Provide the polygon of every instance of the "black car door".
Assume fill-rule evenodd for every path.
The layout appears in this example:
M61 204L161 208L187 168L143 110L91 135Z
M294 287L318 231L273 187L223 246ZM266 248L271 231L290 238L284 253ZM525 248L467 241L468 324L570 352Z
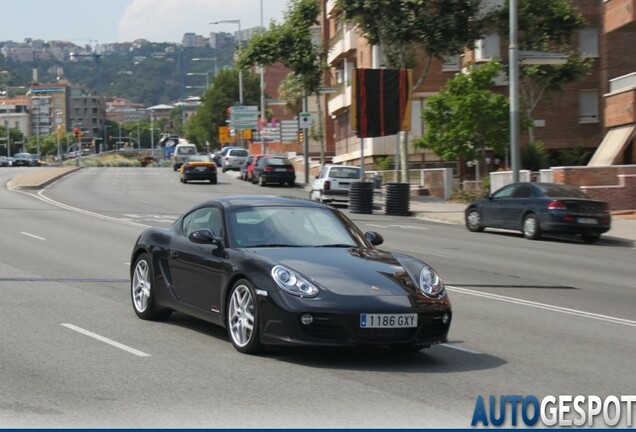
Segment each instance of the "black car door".
M529 206L532 198L532 187L528 184L520 184L515 190L512 197L508 198L504 212L503 226L512 229L520 229L522 223L521 219L524 213Z
M510 204L510 200L515 191L518 186L517 184L512 184L503 187L495 192L489 199L484 201L481 211L485 226L496 227L500 227L504 226L504 219L507 209Z
M226 282L229 265L227 259L214 252L218 249L217 245L193 243L187 236L195 231L202 229L209 229L218 236L223 237L222 209L215 207L203 207L195 210L183 218L180 234L173 239L168 255L168 262L174 290L180 301L207 311L220 312L220 301L222 288Z

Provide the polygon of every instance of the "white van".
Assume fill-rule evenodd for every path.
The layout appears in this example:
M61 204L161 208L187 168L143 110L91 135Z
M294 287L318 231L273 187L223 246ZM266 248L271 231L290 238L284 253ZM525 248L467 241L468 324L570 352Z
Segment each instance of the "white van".
M181 142L176 145L174 152L172 156L172 162L173 170L176 171L184 164L188 157L192 156L197 154L197 148L195 144L189 143L183 143Z

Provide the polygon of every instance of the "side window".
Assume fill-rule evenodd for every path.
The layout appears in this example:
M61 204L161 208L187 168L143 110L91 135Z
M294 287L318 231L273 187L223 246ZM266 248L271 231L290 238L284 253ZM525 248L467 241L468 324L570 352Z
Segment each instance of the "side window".
M182 229L185 236L189 236L193 232L202 229L210 229L215 235L222 236L222 219L220 209L213 207L207 207L205 208L197 209L185 217L183 221Z
M528 185L522 185L518 187L513 196L513 198L528 198L532 196L532 190L530 186Z
M324 167L322 169L317 177L317 178L321 179L326 177L327 172L328 168Z
M494 199L497 199L508 198L512 196L518 186L519 185L510 185L503 188L496 192L493 196Z

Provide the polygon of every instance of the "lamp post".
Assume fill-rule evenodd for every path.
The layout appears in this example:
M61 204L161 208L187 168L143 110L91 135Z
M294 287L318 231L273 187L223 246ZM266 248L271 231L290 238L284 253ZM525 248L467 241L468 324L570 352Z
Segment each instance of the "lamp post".
M266 119L265 102L265 98L264 65L260 65L260 100L261 122L261 131L260 135L261 141L261 147L264 154L266 153L266 145L263 133L263 129L265 124ZM263 9L263 0L260 0L260 25L264 32Z
M239 50L241 45L241 35L242 37L241 28L241 23L240 19L231 19L233 20L228 20L210 21L209 24L218 24L229 23L238 24L238 38ZM239 104L243 106L243 88L242 75L242 71L239 67L238 73L239 85Z

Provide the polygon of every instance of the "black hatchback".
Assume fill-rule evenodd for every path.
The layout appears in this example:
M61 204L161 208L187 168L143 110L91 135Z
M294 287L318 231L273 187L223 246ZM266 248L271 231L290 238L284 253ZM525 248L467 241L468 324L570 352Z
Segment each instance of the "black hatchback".
M587 243L595 242L612 227L608 203L592 199L578 188L568 185L548 183L521 183L508 184L485 198L473 202L465 209L465 221L467 229L474 232L482 231L486 228L498 228L520 230L527 239L539 239L545 232L575 234L581 235L582 240Z
M252 174L252 182L257 183L263 186L268 183L279 183L281 186L286 184L292 188L295 184L295 170L290 160L281 156L270 156L259 158L254 167Z

